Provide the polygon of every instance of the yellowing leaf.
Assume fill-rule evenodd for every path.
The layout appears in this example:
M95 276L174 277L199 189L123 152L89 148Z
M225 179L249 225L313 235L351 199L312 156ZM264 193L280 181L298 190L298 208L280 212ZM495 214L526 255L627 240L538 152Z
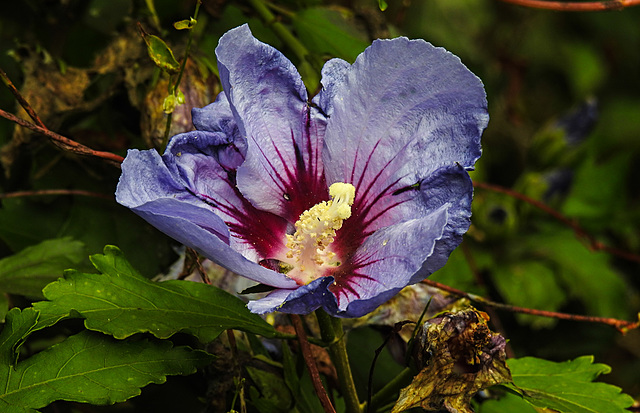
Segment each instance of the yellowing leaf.
M177 74L180 70L180 65L175 58L173 52L163 40L157 36L149 34L143 30L139 24L141 34L147 46L147 51L149 56L155 64L163 70L170 74Z

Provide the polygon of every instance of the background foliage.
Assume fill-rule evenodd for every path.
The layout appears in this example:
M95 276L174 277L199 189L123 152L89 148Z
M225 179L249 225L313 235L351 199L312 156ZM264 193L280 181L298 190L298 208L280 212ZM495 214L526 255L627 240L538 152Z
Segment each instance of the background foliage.
M505 304L634 321L640 308L640 212L639 169L632 167L640 162L640 8L594 13L565 13L528 9L490 0L391 0L383 13L375 0L278 0L268 4L276 20L266 25L262 1L204 0L193 34L193 45L180 88L186 102L174 110L171 134L190 129L188 109L210 103L219 91L213 50L221 33L247 21L257 37L286 53L299 68L310 91L316 90L323 61L335 56L351 61L375 38L401 35L425 39L454 53L486 84L491 120L483 138L483 154L472 179L505 187L544 203L580 225L580 231L514 196L478 186L474 203L473 227L446 267L431 279ZM0 5L0 64L50 129L93 148L125 155L126 149L160 146L166 121L162 108L170 82L149 58L137 22L150 34L161 36L181 61L189 34L172 26L194 14L193 0L26 0ZM0 126L1 193L50 189L91 191L93 196L67 194L5 198L0 206L0 307L0 315L46 297L42 307L64 319L64 281L42 289L69 268L78 269L66 282L76 282L94 271L88 256L101 253L106 244L118 245L131 263L131 277L123 283L141 283L168 270L178 256L175 243L114 202L113 195L120 170L97 158L79 157L54 147L45 139L2 119ZM637 399L640 394L640 331L634 330L622 335L609 326L491 310L492 328L507 336L512 357L535 356L558 362L589 355L613 368L603 379L618 386ZM216 366L192 376L172 378L162 388L152 385L127 403L90 411L201 411L204 401L235 394L231 376L225 389L213 388L225 367ZM210 360L203 353L183 346L201 347L217 334L202 328L217 323L202 309L202 319L187 327L163 325L161 335L128 321L129 332L108 330L109 313L96 329L119 338L148 330L148 339L165 338L182 330L203 340L199 345L188 335L173 336L174 346L159 341L153 350L191 359L193 363L155 376L144 383L165 381L163 374L185 374ZM93 338L74 317L54 327L33 333L22 357L44 350L64 352L73 342L50 347L68 335L85 344ZM287 398L272 385L270 360L247 368L254 393L245 395L264 411L282 411ZM374 350L385 340L380 328L360 327L349 333L349 348L372 350L353 352L354 373L365 384ZM302 402L301 411L316 411L308 376L300 376L301 366L284 349L284 380ZM379 384L399 367L386 351L376 368ZM19 114L18 104L6 88L0 88L0 109ZM276 24L289 28L304 48L300 51L277 35ZM266 336L276 334L257 320L244 320L247 331ZM30 332L37 321L15 310L8 317ZM72 411L76 405L59 401L43 411ZM637 254L629 259L601 248L594 240L617 250ZM10 361L15 347L0 345L1 356ZM482 412L503 412L489 401L480 406ZM169 283L156 294L173 294ZM110 344L136 347L136 341ZM229 350L207 347L217 355ZM118 256L113 248L102 257Z

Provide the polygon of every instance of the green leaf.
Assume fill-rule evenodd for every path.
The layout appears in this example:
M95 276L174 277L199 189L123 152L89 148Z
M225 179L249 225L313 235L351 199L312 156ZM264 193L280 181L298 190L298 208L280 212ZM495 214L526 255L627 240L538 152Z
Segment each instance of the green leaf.
M62 276L64 270L78 265L85 257L84 244L68 237L58 239L48 240L37 245L26 248L18 253L0 260L0 292L4 292L42 298L42 290L46 285Z
M520 260L508 265L500 265L495 267L492 278L498 290L508 303L520 306L553 311L557 311L566 300L563 290L551 268L539 262L533 261L524 261ZM537 328L551 326L558 321L552 318L538 317L525 314L517 314L516 317L522 322L528 323Z
M629 300L624 299L630 292L621 275L612 268L609 255L603 252L597 252L591 251L584 245L577 240L573 231L552 226L544 233L527 237L525 244L532 257L539 261L549 260L549 264L556 268L558 277L565 290L573 297L579 298L591 314L602 316L622 318L628 317Z
M482 403L477 411L480 413L511 413L515 412L520 413L534 413L539 412L521 397L517 395L509 393L507 393L498 399L491 399Z
M567 215L575 218L588 219L600 219L610 222L612 215L625 205L626 192L625 187L627 174L631 167L632 153L625 152L603 162L597 162L593 156L586 159L576 172L575 180L570 193L563 207L563 212Z
M0 238L14 251L18 251L48 239L55 238L60 231L66 215L66 205L63 200L57 200L50 202L41 202L23 198L15 198L11 199L3 199L0 211Z
M173 52L163 40L157 36L148 34L139 26L143 38L147 46L148 55L157 66L169 74L177 74L180 70L180 65L175 58Z
M384 0L378 0L378 4L379 8L381 11L385 11L387 9L388 5L386 1Z
M354 27L349 15L344 11L326 8L309 8L296 13L293 19L293 25L301 40L313 52L339 57L352 62L369 44L365 36L359 33Z
M53 324L62 318L78 316L84 318L86 328L112 335L117 338L124 338L137 333L150 333L159 338L167 338L178 332L192 334L204 342L212 341L225 329L238 329L273 338L277 333L274 328L257 315L250 312L241 300L226 292L210 285L188 281L178 280L154 282L142 277L129 263L117 247L106 246L104 255L93 255L90 260L102 274L88 274L72 271L66 273L64 278L47 286L44 290L44 295L50 301L36 302L33 306L42 313L38 328L43 328Z
M542 408L554 409L566 413L624 413L626 408L632 405L633 400L630 396L623 394L619 388L605 383L593 383L592 381L600 375L610 373L610 367L603 364L593 364L593 356L583 356L574 360L559 363L530 357L507 360L515 386L522 392L525 400L535 406Z
M283 378L282 372L267 364L262 365L254 361L254 366L244 366L248 375L255 387L251 387L251 400L259 412L265 413L274 412L282 412L287 411L292 403L292 395Z
M296 366L296 360L288 345L283 345L282 348L283 361L282 359L284 381L292 396L295 403L294 408L291 412L316 413L321 413L325 411L322 406L313 388L313 384L306 368L301 368L299 372ZM303 364L302 360L302 355L298 352L299 366Z
M0 334L0 369L14 365L17 358L20 346L23 344L26 338L34 328L36 326L39 314L30 307L22 311L18 308L14 308L7 314L5 326ZM5 381L0 380L0 388L2 388ZM0 375L0 379L4 376Z
M85 331L18 363L15 369L6 363L2 363L0 370L0 411L7 413L32 412L57 400L63 400L103 405L124 401L140 393L140 388L152 383L164 383L167 375L184 375L194 373L197 367L208 364L214 357L204 352L183 347L173 348L169 341L118 341L100 334ZM13 348L28 329L29 322L35 311L27 309L21 315L19 311L10 313L11 318L0 336L0 350L4 361L13 354ZM24 313L29 320L17 320Z

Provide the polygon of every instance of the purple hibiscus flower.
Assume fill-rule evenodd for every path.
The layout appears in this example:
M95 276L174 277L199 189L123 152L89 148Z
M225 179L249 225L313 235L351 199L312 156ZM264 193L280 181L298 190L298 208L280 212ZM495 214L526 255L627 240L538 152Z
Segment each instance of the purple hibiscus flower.
M266 297L247 304L253 313L276 311L304 314L321 307L331 315L356 318L370 312L406 286L418 282L443 266L469 226L472 184L467 172L480 156L480 137L488 121L486 97L481 81L453 55L422 40L402 38L376 41L351 64L337 58L326 62L322 72L322 90L310 101L295 66L274 48L256 40L246 24L223 35L216 50L223 90L214 103L192 112L196 130L174 136L161 157L155 150L130 150L122 166L122 174L116 193L117 200L165 233L239 275L274 288Z

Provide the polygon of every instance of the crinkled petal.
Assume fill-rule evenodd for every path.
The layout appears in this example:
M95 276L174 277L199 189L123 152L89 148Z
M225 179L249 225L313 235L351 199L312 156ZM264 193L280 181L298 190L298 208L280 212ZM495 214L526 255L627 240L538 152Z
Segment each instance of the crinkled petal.
M204 204L222 219L230 229L230 246L252 261L258 262L263 259L277 255L285 248L287 222L280 217L265 211L258 210L239 193L235 180L235 169L242 163L244 150L236 146L236 141L230 142L221 139L220 133L196 131L174 136L163 157L170 170L181 179L187 192ZM240 138L239 143L245 143Z
M481 81L464 66L457 57L422 40L396 39L375 41L356 61L336 86L330 121L327 126L323 156L325 172L328 183L347 182L356 185L356 200L353 207L353 216L358 217L365 234L403 220L416 218L425 211L413 201L421 182L443 166L459 164L470 170L480 154L480 137L488 121L486 97Z
M334 275L336 282L330 289L337 296L339 309L337 315L347 317L359 317L371 311L383 303L404 287L420 281L444 265L453 249L459 244L470 223L470 206L472 195L472 183L464 169L459 166L448 166L437 171L428 179L423 181L420 189L415 192L422 201L424 215L379 229L369 236Z
M333 293L329 291L329 287L334 281L333 277L323 277L294 290L282 289L275 290L262 299L249 302L248 307L252 312L260 314L277 311L294 314L308 314L321 307L326 309L330 313L336 313L336 299Z
M408 284L412 278L421 268L424 262L433 252L435 241L442 237L447 218L447 208L443 207L420 219L414 219L380 229L368 237L348 262L342 265L339 272L335 273L336 284L332 289L338 300L341 315L349 317L358 317L370 312Z
M337 91L344 78L351 66L348 62L338 58L334 58L326 62L322 70L322 81L321 79L322 89L313 99L313 103L317 105L324 114L330 117L333 112L333 102Z
M122 166L122 174L116 192L116 198L119 203L131 209L161 231L182 243L195 249L217 263L241 275L258 282L278 287L291 288L297 284L281 274L262 267L252 259L257 253L255 249L248 248L233 227L231 233L222 213L218 215L221 209L216 205L214 197L220 195L231 197L233 193L231 189L217 193L209 187L215 194L199 194L204 185L199 183L207 178L198 175L198 180L192 182L188 166L174 162L174 156L169 152L164 158L159 156L155 150L146 151L130 150ZM274 220L264 223L255 220L246 222L248 226L252 221L255 228L264 228L275 222L282 228L283 223ZM196 131L178 137L177 142L189 136L199 138L208 137ZM199 164L198 159L190 159L185 152L185 160ZM197 165L209 175L213 172L202 165ZM211 161L201 162L211 167ZM268 231L263 230L259 233L270 235ZM235 202L227 199L223 201L229 203ZM180 146L174 143L173 148Z
M225 93L219 93L214 102L202 108L192 108L192 120L195 127L198 130L214 132L222 132L227 136L237 139L243 137L239 130L238 126Z
M244 25L228 32L222 37L216 51L222 84L241 133L248 141L246 161L238 170L237 183L241 192L257 208L279 215L291 222L295 222L303 211L319 202L328 198L321 160L321 153L326 120L322 114L308 103L306 89L294 65L276 49L253 38L248 26Z

